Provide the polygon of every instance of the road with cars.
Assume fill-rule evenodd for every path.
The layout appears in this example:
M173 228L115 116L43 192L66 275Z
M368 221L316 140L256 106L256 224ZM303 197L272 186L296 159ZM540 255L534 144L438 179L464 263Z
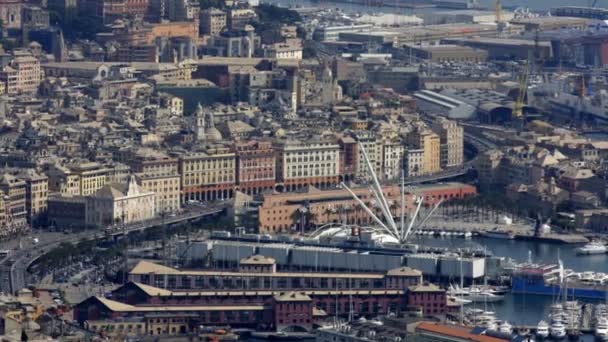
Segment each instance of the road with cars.
M115 238L134 232L164 225L170 225L182 223L188 221L194 221L204 217L220 214L233 205L231 201L226 201L204 205L196 204L187 206L182 212L138 223L121 226L109 227L105 229L93 229L74 232L31 232L29 236L24 236L0 243L0 248L3 254L3 258L0 262L0 291L14 293L29 284L27 267L36 260L63 243L76 243L80 241L93 239L97 240Z

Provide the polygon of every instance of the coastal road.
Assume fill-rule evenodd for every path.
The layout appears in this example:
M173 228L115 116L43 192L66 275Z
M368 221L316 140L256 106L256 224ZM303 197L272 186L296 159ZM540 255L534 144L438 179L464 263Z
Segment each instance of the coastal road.
M165 224L169 225L192 220L220 213L232 205L231 201L203 205L195 205L187 207L183 212L174 216L159 218L141 223L126 226L116 230L108 230L94 229L70 234L43 232L34 235L38 239L38 243L34 243L32 236L19 238L1 243L0 248L10 250L9 254L0 261L0 291L14 293L28 284L28 279L27 269L32 262L63 243L74 243L88 239L103 239L111 237L116 237L136 231L141 231Z

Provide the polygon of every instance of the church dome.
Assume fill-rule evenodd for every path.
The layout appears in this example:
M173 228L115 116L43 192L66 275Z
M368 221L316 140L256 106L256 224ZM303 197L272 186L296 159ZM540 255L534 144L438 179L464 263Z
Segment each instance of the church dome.
M217 128L213 127L210 127L205 130L205 134L206 138L210 141L221 141L223 138L220 132Z

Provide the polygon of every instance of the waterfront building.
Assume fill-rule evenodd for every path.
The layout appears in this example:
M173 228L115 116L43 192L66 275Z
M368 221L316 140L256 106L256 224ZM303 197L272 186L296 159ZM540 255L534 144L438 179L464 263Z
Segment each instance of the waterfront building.
M143 190L137 183L133 175L128 182L120 184L115 183L106 185L97 191L92 195L86 197L86 223L89 226L102 227L118 224L128 224L153 219L156 213L156 197L154 193Z
M236 158L235 153L226 147L211 147L202 152L190 153L179 157L179 168L182 181L182 194L184 203L190 200L206 201L222 199L228 199L233 197L236 179Z
M339 183L340 179L339 165L340 157L340 148L338 144L328 141L305 141L290 140L279 143L276 147L277 159L277 181L284 191L294 191L310 185L319 188L327 188Z
M167 174L151 173L153 174L142 173L136 174L136 178L143 191L147 192L151 192L155 194L156 212L159 215L177 212L181 206L181 179L178 173L176 171L175 173Z
M422 308L423 314L429 316L434 315L445 314L447 311L447 300L446 291L433 284L419 284L421 285L411 286L408 290L408 304L412 306L417 306Z
M402 290L410 286L417 285L422 282L422 272L406 267L402 267L383 273L320 272L302 271L296 272L278 271L273 267L269 269L263 267L257 270L249 268L250 272L245 272L238 270L220 270L214 269L192 270L181 270L141 260L134 268L129 271L128 277L130 281L165 289L186 290L212 290L216 291L220 289L229 290L258 290L289 291L346 289L357 290L377 290L398 289ZM250 262L249 258L245 258L245 263Z
M343 222L347 224L357 224L364 225L373 222L368 214L362 209L358 205L348 192L344 189L326 190L321 191L315 188L309 188L307 192L265 194L262 203L258 209L259 227L260 233L284 233L296 228L296 223L303 217L308 217L304 213L310 213L310 219L307 223L319 226L333 222ZM441 199L445 200L455 198L461 199L467 196L476 195L475 187L460 183L446 183L433 185L422 185L417 188L417 193L424 198L426 206L431 206ZM383 186L383 191L388 201L396 203L400 201L400 189L397 185ZM369 207L373 198L367 188L356 187L351 190ZM408 213L415 208L413 202L406 202L405 209ZM399 216L400 207L396 206L393 210L395 216ZM406 200L411 200L411 196L406 196Z
M237 184L239 191L250 195L273 190L276 182L276 157L271 141L242 141L235 144L235 150L237 161L237 171L238 177Z

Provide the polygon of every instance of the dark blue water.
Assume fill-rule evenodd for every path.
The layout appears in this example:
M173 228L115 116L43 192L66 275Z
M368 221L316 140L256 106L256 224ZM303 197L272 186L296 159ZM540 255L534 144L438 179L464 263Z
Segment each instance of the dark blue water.
M566 268L572 269L578 272L585 271L608 272L608 255L580 256L576 255L576 249L581 245L571 245L533 242L531 241L507 240L484 238L476 238L471 240L467 240L460 238L432 238L415 236L415 242L423 245L452 248L465 247L480 247L485 248L494 255L499 256L508 257L520 262L527 261L529 254L534 262L538 263L557 264L559 259L561 258Z
M508 257L520 262L527 261L529 253L533 262L557 264L558 257L562 259L566 268L570 268L578 272L585 271L608 272L608 255L576 256L576 245L565 245L524 241L492 239L488 238L478 238L467 240L460 238L436 238L416 236L413 242L428 246L453 248L464 247L484 247L494 255ZM550 304L555 300L550 296L524 295L508 295L503 302L487 304L487 310L495 312L500 319L505 319L514 324L536 325L542 319L546 319ZM485 309L484 304L476 304L480 308ZM587 300L578 300L588 302L594 302Z

